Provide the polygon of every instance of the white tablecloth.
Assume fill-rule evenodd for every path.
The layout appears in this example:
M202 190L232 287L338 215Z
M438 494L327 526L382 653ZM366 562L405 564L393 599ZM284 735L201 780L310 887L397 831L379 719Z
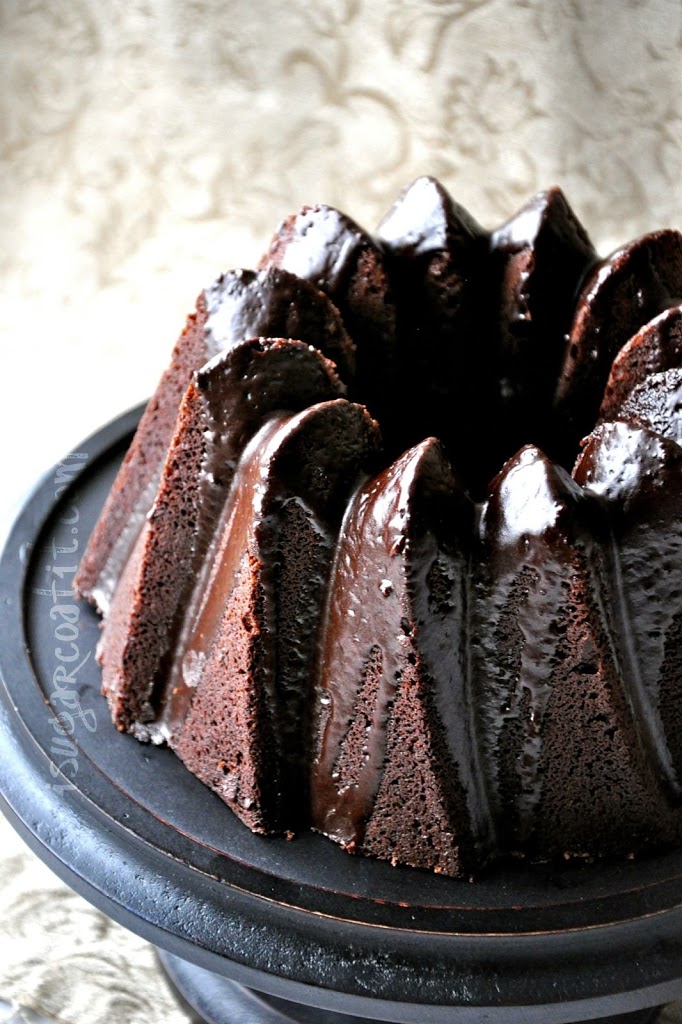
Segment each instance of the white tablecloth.
M155 959L152 946L109 919L62 883L25 845L4 818L0 819L0 999L11 1005L3 1012L0 1005L0 1023L11 1019L18 1006L39 1012L60 1024L190 1024L192 1018L180 1008Z

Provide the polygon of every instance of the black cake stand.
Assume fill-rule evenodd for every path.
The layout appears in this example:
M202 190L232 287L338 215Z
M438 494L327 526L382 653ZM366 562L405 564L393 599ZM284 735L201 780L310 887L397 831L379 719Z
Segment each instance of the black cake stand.
M6 814L30 846L61 878L108 915L154 943L175 985L205 1020L219 1024L283 1024L287 1020L320 1024L350 1024L358 1019L431 1024L543 1024L616 1018L624 1023L653 1020L655 1006L682 997L682 851L631 862L551 869L505 866L472 883L349 856L327 840L309 833L290 840L253 836L168 750L145 746L113 730L102 698L94 651L98 634L97 616L72 596L74 570L139 416L137 408L94 435L43 480L16 521L0 564L0 788Z

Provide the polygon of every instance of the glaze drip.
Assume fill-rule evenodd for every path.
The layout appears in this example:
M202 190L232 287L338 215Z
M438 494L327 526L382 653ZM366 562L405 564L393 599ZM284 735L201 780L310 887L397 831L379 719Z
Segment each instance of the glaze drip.
M612 535L609 566L604 582L612 617L611 634L620 657L622 673L643 747L667 790L678 800L682 791L682 754L679 740L669 725L679 715L673 703L667 707L661 704L662 671L667 655L666 638L674 633L672 627L679 608L682 573L682 448L667 439L637 425L616 422L602 425L590 436L574 473L579 484L607 504Z
M472 638L472 667L476 706L481 709L478 722L487 776L495 781L493 797L510 832L511 844L527 842L532 832L534 816L542 800L543 726L552 692L566 626L571 585L575 576L589 570L595 529L599 526L599 510L561 468L554 465L537 448L527 447L511 460L491 485L491 493L481 515L481 544L475 574Z
M258 528L265 513L263 506L270 463L293 417L275 415L253 438L245 449L236 469L222 510L218 513L212 538L201 557L201 565L197 567L193 590L184 607L182 630L173 646L172 659L164 685L159 712L155 728L160 736L171 741L181 732L195 692L200 684L203 671L216 639L224 609L241 573L248 571L248 562L244 556L253 545L252 534ZM264 675L266 691L271 694L273 689L271 669Z
M432 439L410 451L356 493L344 520L338 544L323 632L324 642L318 679L317 701L321 738L312 774L313 826L350 848L362 848L375 811L386 759L390 756L388 727L401 694L410 691L425 715L432 734L429 749L441 772L445 758L455 791L433 797L439 810L461 804L458 820L449 824L463 843L487 849L493 832L478 764L466 675L466 542L472 531L473 507L456 487L438 444ZM420 827L429 829L428 812L436 813L426 802ZM358 751L357 730L363 732Z

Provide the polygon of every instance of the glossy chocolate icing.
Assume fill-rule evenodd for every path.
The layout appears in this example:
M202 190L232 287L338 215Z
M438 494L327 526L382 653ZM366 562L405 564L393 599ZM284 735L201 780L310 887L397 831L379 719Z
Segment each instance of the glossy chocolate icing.
M580 486L603 501L613 539L610 567L604 583L609 592L606 605L613 617L612 635L620 652L623 684L630 697L648 755L666 785L678 800L682 789L682 711L679 698L682 676L679 648L682 622L682 448L669 439L641 426L617 421L601 425L588 438L573 475Z
M399 374L396 399L402 408L395 454L433 434L443 442L456 471L476 491L483 489L492 471L492 455L489 442L490 422L495 420L493 370L490 354L490 333L481 314L481 289L488 246L488 234L434 178L422 177L406 188L376 230L394 284L398 313ZM477 438L476 454L459 442L463 431L471 431Z
M287 339L258 338L242 342L231 349L225 350L196 372L189 394L199 396L204 420L206 446L204 456L203 479L213 486L219 481L224 485L227 474L231 474L253 433L276 411L303 408L324 398L342 396L347 388L340 380L332 363L309 345Z
M623 550L613 517L607 516L598 489L582 487L532 446L511 459L494 483L481 519L481 548L475 592L472 661L480 740L503 849L520 850L531 856L628 853L647 844L674 841L679 835L679 820L671 816L671 802L680 800L663 729L652 702L661 680L644 684L631 648L632 615L641 611L628 605L621 574ZM661 517L671 526L675 521L670 504ZM643 525L641 506L632 520ZM624 788L630 803L622 803Z
M311 281L328 295L343 294L347 289L361 250L368 245L368 237L358 225L343 213L329 206L318 205L303 208L299 213L285 220L273 238L270 249L263 262L266 267L278 266L306 281Z
M567 341L564 359L554 397L554 410L563 433L562 457L569 461L581 437L589 432L595 423L611 364L622 346L644 325L667 308L679 304L682 294L682 234L672 230L662 230L644 236L621 248L595 267L585 283Z
M473 733L472 706L467 689L465 624L467 563L474 508L456 485L438 442L431 438L408 452L357 492L345 517L340 535L324 625L317 697L319 742L312 770L313 826L349 848L365 848L385 769L392 712L402 686L416 687L431 716L428 728L444 731L444 748L435 769L436 777L450 777L458 792L452 799L460 803L459 819L448 824L464 845L488 846L492 829ZM348 735L358 717L366 722L359 752L348 751ZM420 857L417 844L412 858Z
M682 365L682 306L678 305L667 309L641 328L620 350L613 361L599 412L600 418L606 420L616 419L619 408L631 390L645 379L647 375Z
M350 218L331 207L320 205L304 208L284 221L274 236L270 246L260 263L261 268L279 267L313 283L330 297L341 313L346 328L355 341L357 364L356 385L349 393L362 401L381 422L384 439L389 446L398 414L392 399L394 390L396 313L390 280L380 251L373 239Z
M252 825L261 813L259 828L296 827L305 804L306 778L304 771L310 690L317 647L318 627L336 536L349 493L361 471L371 468L378 444L378 428L362 407L339 400L310 406L293 417L281 414L268 421L245 449L221 514L217 518L188 602L182 631L173 646L173 659L165 686L166 700L158 723L178 753L231 804L236 791L246 800L245 779L253 775L258 782L246 803ZM251 714L259 729L245 738L231 719L233 704L229 696L240 688L250 691ZM234 679L228 666L235 646L250 649L251 678ZM234 747L240 749L239 764L229 772L214 769L214 762L222 762L229 732L235 732ZM217 715L222 715L221 732L213 749L197 758L197 732L205 740ZM246 594L240 615L230 610L235 592ZM258 806L258 793L270 793L267 809ZM208 672L210 691L204 694L204 677ZM215 678L215 665L221 666L219 683ZM229 638L223 631L230 620Z
M180 734L217 634L225 606L235 586L244 555L252 541L252 535L265 515L263 507L269 468L280 439L294 417L275 413L254 436L244 450L237 466L223 508L212 525L212 539L206 544L201 563L192 582L192 592L184 608L182 626L173 647L169 669L160 694L160 706L155 726L170 743Z
M554 446L553 435L556 429L550 418L552 390L561 366L566 337L571 324L580 287L586 274L598 257L584 229L573 213L560 189L554 188L537 194L508 221L492 233L490 245L489 286L497 300L495 331L498 345L496 375L502 417L508 425L500 463L525 443L534 443L551 450Z
M617 418L646 427L682 445L682 367L661 372L650 374L628 394L617 411Z
M335 363L341 377L346 385L352 384L355 371L355 345L347 333L338 311L324 293L307 280L279 268L273 267L265 271L237 270L222 275L203 293L206 310L205 334L206 356L203 362L225 349L245 339L259 337L292 338L314 346Z
M443 252L458 253L465 258L474 246L487 241L487 233L463 207L454 201L442 184L432 177L426 176L417 179L402 191L401 195L381 221L375 236L391 255L411 260L433 256ZM459 271L464 279L470 274L470 268L463 261Z
M355 347L345 329L339 313L328 298L312 284L275 267L265 271L235 270L222 275L198 297L196 312L191 316L175 348L170 366L164 373L141 421L112 495L100 518L79 570L77 586L102 611L106 611L120 576L136 542L154 498L167 450L171 442L181 401L193 373L217 355L247 339L261 337L292 338L314 346L324 355L333 360L346 385L353 383L355 369ZM116 500L121 490L126 494L128 505L123 516Z
M585 572L604 533L599 507L574 482L569 475L534 446L526 446L509 461L493 481L480 518L480 546L477 553L471 631L471 660L479 742L495 809L506 833L503 840L512 849L529 841L542 796L543 725L554 684L555 669L560 661L571 582L575 574Z
M210 539L241 454L251 438L274 412L298 409L343 394L344 389L332 365L314 349L294 340L254 339L224 351L195 374L180 409L178 426L165 464L155 502L126 571L126 586L116 590L109 618L105 621L100 653L103 669L103 687L109 695L115 722L124 729L134 723L136 734L148 738L152 733L145 723L154 721L160 696L156 689L157 680L162 679L165 659L180 631L189 589ZM125 706L117 698L123 692L127 693Z

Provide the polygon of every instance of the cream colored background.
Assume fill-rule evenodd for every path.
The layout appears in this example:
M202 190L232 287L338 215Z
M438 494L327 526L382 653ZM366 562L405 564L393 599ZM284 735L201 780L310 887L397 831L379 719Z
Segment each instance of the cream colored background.
M253 263L280 219L303 202L324 201L341 206L371 229L404 184L420 173L434 173L484 223L493 227L535 190L559 183L603 251L643 231L682 222L682 7L677 0L328 0L316 3L285 0L114 0L0 0L0 349L2 473L0 520L37 475L92 429L149 394L198 290L225 268ZM32 1000L67 1022L182 1020L180 1015L126 1003L120 992L141 999L138 970L154 971L136 939L128 939L60 887L11 841L3 824L0 996ZM59 913L47 912L41 892L59 891ZM96 990L101 1013L84 1014L84 1001ZM30 937L31 920L50 940L40 943Z

